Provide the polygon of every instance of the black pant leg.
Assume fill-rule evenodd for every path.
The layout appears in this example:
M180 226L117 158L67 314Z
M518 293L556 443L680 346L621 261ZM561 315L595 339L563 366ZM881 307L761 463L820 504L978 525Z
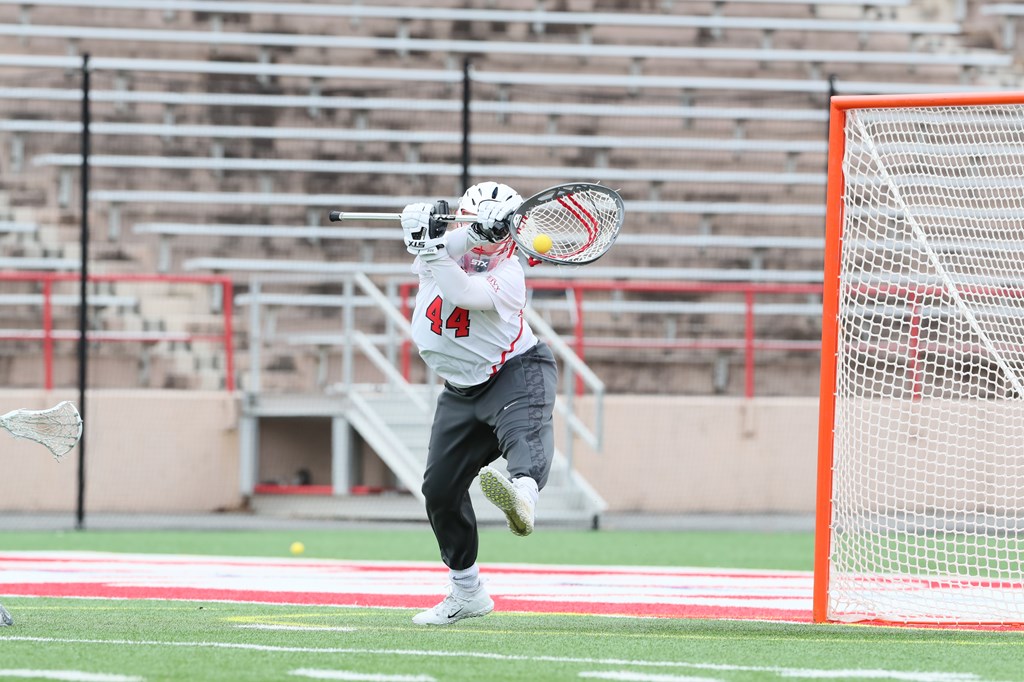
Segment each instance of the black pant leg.
M428 518L438 544L443 562L450 568L457 570L468 568L476 562L478 551L478 528L469 490L481 467L497 457L497 440L491 427L476 419L473 398L458 395L446 389L439 397L432 428L422 489Z
M511 360L504 366L479 407L491 422L506 460L509 473L512 477L528 476L534 479L541 490L546 483L554 455L553 413L557 390L557 366L550 349L542 342L535 349Z

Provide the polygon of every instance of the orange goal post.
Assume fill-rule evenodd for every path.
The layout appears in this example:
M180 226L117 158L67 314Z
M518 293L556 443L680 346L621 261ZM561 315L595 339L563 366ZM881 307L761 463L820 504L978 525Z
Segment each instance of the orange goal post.
M824 284L813 620L817 621L1024 625L1024 92L893 96L839 96L831 98Z

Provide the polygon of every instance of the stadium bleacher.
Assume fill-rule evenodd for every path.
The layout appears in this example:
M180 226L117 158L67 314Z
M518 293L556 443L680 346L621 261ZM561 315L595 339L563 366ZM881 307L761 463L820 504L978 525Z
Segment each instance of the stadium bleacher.
M222 31L224 17L266 15L277 20L295 17L347 18L354 23L370 19L395 20L395 36L399 39L409 39L409 24L414 21L437 22L493 22L507 26L524 25L534 34L543 34L552 26L558 31L575 30L579 42L589 44L605 30L612 36L624 29L643 28L708 30L717 39L721 39L724 31L754 31L760 34L762 47L771 47L777 32L832 32L838 36L856 35L860 47L864 47L870 34L886 33L909 37L912 45L922 36L956 35L962 30L958 22L924 22L812 19L764 16L725 16L723 10L727 3L717 1L708 15L549 11L541 4L529 10L504 9L495 7L481 8L441 7L336 5L253 2L214 2L206 1L155 3L136 0L78 0L47 5L112 10L162 10L165 19L173 20L180 11L202 12L210 16L211 30ZM886 8L892 11L908 4L899 0L888 0L883 3L864 3L861 7L864 15ZM820 6L844 7L858 4L842 1L822 3L801 2L815 15ZM31 13L23 3L17 3L21 7L20 24L31 24ZM4 4L15 4L18 0L5 0Z
M0 257L0 270L21 270L44 271L71 271L78 270L81 265L81 261L68 258L18 256L16 257Z
M35 233L38 229L38 225L34 223L17 222L7 221L0 221L0 233Z
M66 47L85 41L101 44L110 42L161 43L215 46L249 46L261 48L259 61L269 61L268 49L324 49L392 52L401 58L414 54L445 55L484 55L591 60L630 60L637 74L645 60L704 60L720 62L743 62L767 65L778 63L884 65L927 67L953 67L966 71L973 68L995 68L1011 66L1013 58L1008 55L977 52L945 52L793 49L766 47L756 48L678 47L655 45L598 45L591 43L555 43L362 37L345 37L267 33L217 32L23 24L0 24L0 36L45 43L47 39L55 39ZM866 30L859 25L849 29L858 33Z
M137 234L154 234L160 236L160 254L158 260L158 271L165 272L172 270L173 257L171 251L173 238L178 236L216 238L305 240L315 245L322 240L357 240L363 247L366 260L372 260L376 242L390 243L394 241L394 231L390 228L379 228L263 225L233 224L159 223L136 223L132 230ZM739 249L750 252L752 270L763 267L764 253L770 250L788 251L795 250L822 251L823 239L768 235L748 236L657 234L627 234L619 235L616 242L618 246L666 247L694 249L701 251L718 248Z
M968 11L925 12L913 0L665 3L660 12L612 10L597 1L570 13L519 1L465 10L443 1L435 7L195 0L69 0L31 3L0 0L0 70L14 76L0 93L0 139L12 163L0 191L10 195L11 218L44 226L17 238L37 242L53 268L77 229L66 210L74 207L80 152L78 54L89 52L93 89L91 200L98 266L122 269L233 272L242 282L252 272L357 268L391 277L409 272L404 249L361 228L324 228L328 208L396 211L411 200L458 196L461 182L463 57L470 56L470 176L507 179L527 194L566 179L598 180L622 189L630 216L627 231L614 251L578 277L815 283L819 278L827 96L831 92L916 92L984 89L1014 83L1013 54L966 45ZM652 315L701 315L700 300L678 309L650 296L631 294L623 299ZM708 335L735 333L737 315L719 330L702 329ZM345 18L324 36L324 17Z

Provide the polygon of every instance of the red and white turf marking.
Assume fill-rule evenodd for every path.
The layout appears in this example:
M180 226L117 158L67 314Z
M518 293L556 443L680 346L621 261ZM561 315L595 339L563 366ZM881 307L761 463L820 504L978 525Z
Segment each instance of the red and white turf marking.
M421 609L433 606L444 591L448 571L438 562L369 562L326 560L127 554L88 552L6 552L0 552L0 596L197 600ZM812 579L811 572L673 568L570 566L515 564L484 564L481 571L498 612L565 613L641 617L740 619L804 622L811 621Z

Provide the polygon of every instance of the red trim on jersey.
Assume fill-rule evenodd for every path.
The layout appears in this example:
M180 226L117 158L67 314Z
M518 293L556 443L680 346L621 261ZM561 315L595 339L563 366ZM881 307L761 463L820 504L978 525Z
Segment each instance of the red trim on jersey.
M504 363L509 353L515 348L516 344L522 336L524 328L523 314L521 310L519 314L520 324L519 331L516 337L515 337L507 350L503 351L499 363L492 366L490 373L492 377Z

